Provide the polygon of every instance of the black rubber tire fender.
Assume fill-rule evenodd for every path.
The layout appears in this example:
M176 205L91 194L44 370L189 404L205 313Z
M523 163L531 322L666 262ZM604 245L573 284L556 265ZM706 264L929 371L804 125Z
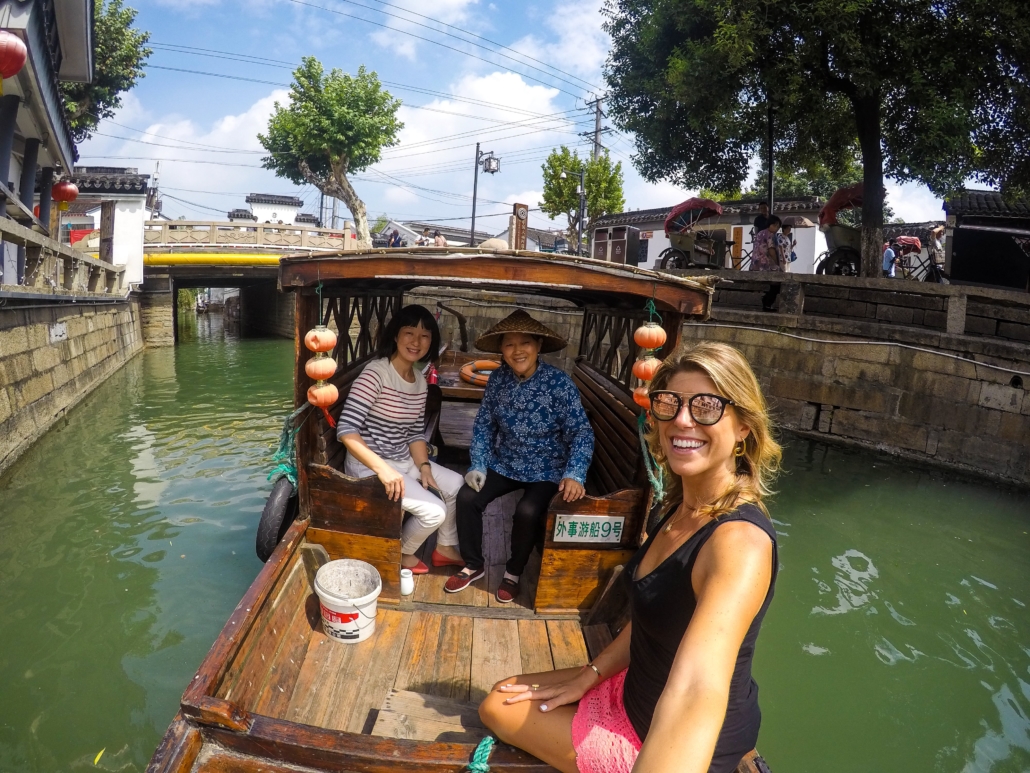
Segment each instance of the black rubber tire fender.
M257 531L256 542L256 554L263 563L267 561L296 517L298 502L293 484L285 477L281 477L275 483L263 509Z

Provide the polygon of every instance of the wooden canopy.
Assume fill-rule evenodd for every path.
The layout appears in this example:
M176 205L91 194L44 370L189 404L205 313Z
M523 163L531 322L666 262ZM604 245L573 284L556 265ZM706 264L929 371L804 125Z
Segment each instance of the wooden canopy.
M600 305L612 308L639 308L648 299L653 299L658 311L670 311L700 319L709 317L715 278L688 278L581 257L525 251L417 247L394 249L378 249L286 257L280 262L279 285L281 290L313 288L321 282L329 292L336 283L344 286L348 294L391 291L404 292L420 286L447 286L525 294L537 294L569 300L581 306Z

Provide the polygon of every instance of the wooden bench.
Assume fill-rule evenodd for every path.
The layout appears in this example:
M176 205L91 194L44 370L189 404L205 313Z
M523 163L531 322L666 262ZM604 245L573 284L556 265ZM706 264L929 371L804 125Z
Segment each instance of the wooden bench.
M535 599L537 613L556 613L582 611L592 607L615 567L625 564L637 549L649 499L636 429L640 411L622 386L592 366L583 358L578 358L572 375L594 432L594 457L587 476L587 497L567 504L558 494L549 505L541 571ZM555 534L560 523L597 521L598 516L607 519L623 518L620 538L615 542L570 542L568 534Z

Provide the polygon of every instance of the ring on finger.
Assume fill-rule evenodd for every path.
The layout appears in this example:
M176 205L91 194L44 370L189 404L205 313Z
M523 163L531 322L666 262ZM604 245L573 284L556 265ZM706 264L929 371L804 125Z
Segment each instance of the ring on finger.
M532 684L530 688L534 690L539 689L540 685L538 684Z

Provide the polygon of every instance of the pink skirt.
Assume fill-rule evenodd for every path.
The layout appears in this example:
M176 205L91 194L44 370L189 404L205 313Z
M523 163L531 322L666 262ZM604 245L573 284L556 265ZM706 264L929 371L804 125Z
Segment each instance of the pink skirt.
M623 703L623 690L627 671L624 670L588 691L580 701L572 723L572 738L578 770L582 773L630 773L641 748L642 744L626 713Z

